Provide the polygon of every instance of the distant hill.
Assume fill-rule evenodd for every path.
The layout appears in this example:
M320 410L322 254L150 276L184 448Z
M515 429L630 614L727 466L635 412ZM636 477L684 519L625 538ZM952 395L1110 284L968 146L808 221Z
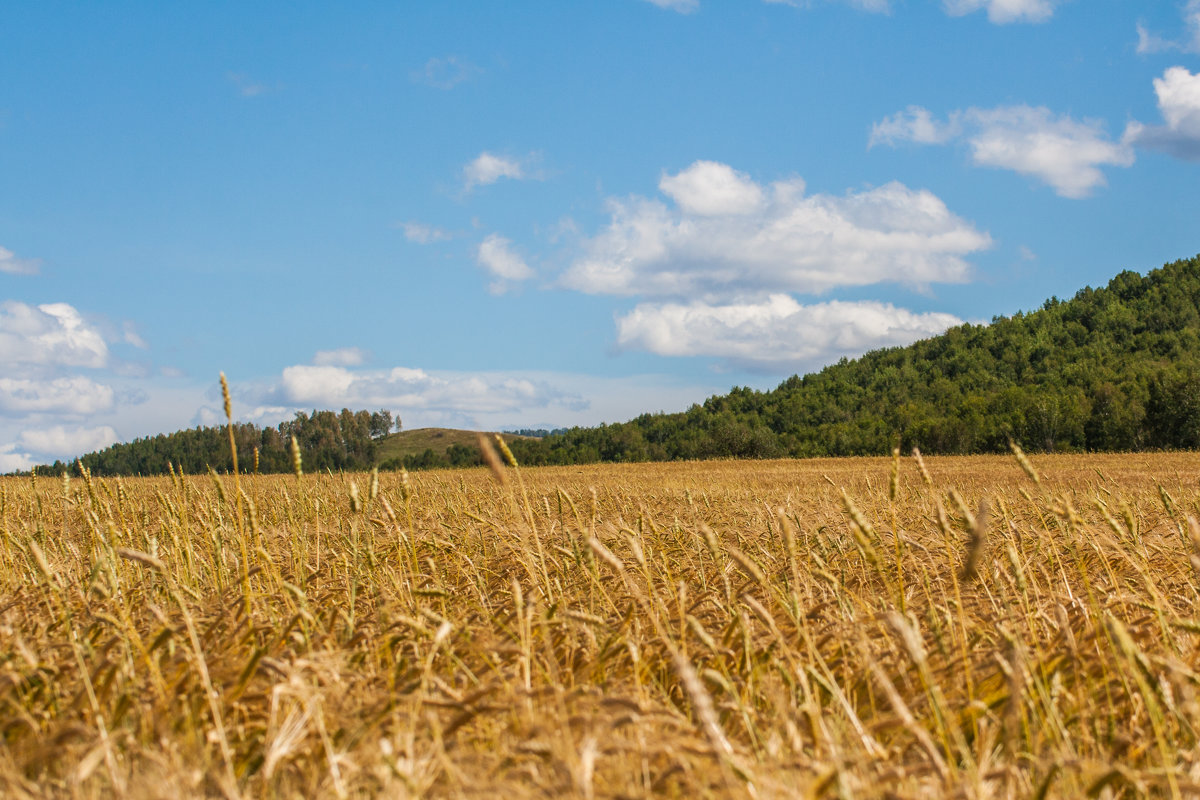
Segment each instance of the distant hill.
M1003 451L1011 438L1029 450L1058 451L1200 448L1200 257L1173 262L1144 276L1125 270L1101 289L1083 288L1071 300L1048 299L1039 310L995 319L990 325L964 325L906 347L877 350L802 377L792 376L771 392L737 388L676 414L646 414L626 423L570 430L564 434L514 444L513 449L521 463L536 464L712 458L883 454L898 444L905 452L915 446L933 454Z
M376 456L382 468L398 468L402 466L414 469L437 467L477 465L483 463L478 448L478 432L444 428L420 428L391 434L377 443ZM503 432L504 441L510 443L518 439L529 439L532 437ZM488 432L489 437L496 435Z
M322 411L300 414L276 427L261 427L246 423L234 424L240 470L247 472L277 473L293 471L291 437L295 435L301 451L302 469L307 472L330 470L363 470L378 466L384 469L418 469L482 465L477 432L442 428L423 428L387 434L393 420L391 412L343 412ZM79 461L96 476L119 475L157 475L180 469L189 474L204 473L210 468L222 473L233 469L226 427L199 427L116 444L80 457ZM74 465L61 462L37 467L39 473L57 474ZM504 432L506 443L531 437Z

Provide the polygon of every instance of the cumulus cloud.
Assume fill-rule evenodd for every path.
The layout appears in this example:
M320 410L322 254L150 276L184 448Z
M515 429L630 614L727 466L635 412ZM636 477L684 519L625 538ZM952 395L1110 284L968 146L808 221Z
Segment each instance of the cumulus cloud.
M7 366L28 365L77 367L104 367L108 361L108 349L104 339L97 329L85 322L81 314L73 307L65 303L51 303L32 306L16 301L0 301L0 364Z
M1128 125L1124 139L1128 143L1141 147L1158 150L1182 159L1200 160L1200 73L1192 74L1185 67L1175 66L1166 70L1162 77L1153 81L1159 109L1165 124L1158 126L1147 126L1135 121Z
M116 395L112 387L98 383L81 375L49 379L0 377L0 414L11 415L24 415L34 413L49 414L86 415L111 410L114 405Z
M844 356L856 356L875 348L904 345L941 333L963 321L946 313L915 313L888 303L869 301L849 302L833 301L804 306L788 295L775 294L760 302L715 305L702 302L657 304L644 302L617 319L618 343L624 349L638 349L665 356L713 356L736 366L770 370L798 370L818 366Z
M46 459L67 459L105 448L117 441L118 437L112 426L84 427L71 427L57 425L48 428L27 430L21 433L19 440L21 446L40 455Z
M1038 23L1047 21L1053 15L1055 7L1062 0L943 0L943 5L947 13L953 16L961 16L981 10L986 10L989 21L996 24L1008 24L1018 22Z
M367 358L367 352L357 347L349 347L327 350L320 350L315 353L312 364L319 366L357 366L363 364Z
M939 122L925 109L914 105L874 125L869 145L895 145L902 140L925 144L945 143L961 136L965 137L976 165L1012 170L1033 177L1051 186L1061 196L1072 198L1087 197L1095 188L1107 184L1101 166L1130 166L1134 161L1134 153L1127 141L1110 141L1101 122L1093 120L1078 121L1066 115L1055 116L1048 108L1019 105L988 109L972 108L952 113L946 121Z
M1141 54L1176 51L1200 53L1200 0L1189 0L1183 10L1184 23L1186 34L1183 39L1169 39L1148 30L1139 22L1136 27L1138 37L1137 52Z
M686 213L702 216L744 215L751 214L761 209L765 202L765 196L762 188L743 173L735 171L727 165L710 161L697 161L688 168L675 175L664 174L659 183L662 192L673 199L678 207Z
M949 211L941 200L928 191L911 189L897 182L845 195L805 194L805 183L797 177L761 186L724 165L699 161L677 175L663 175L659 188L676 202L673 207L657 199L638 197L609 200L611 220L607 228L583 244L584 254L573 261L560 279L562 286L593 294L705 297L790 292L817 293L841 286L860 286L890 281L920 287L937 282L963 282L971 271L963 256L990 247L991 238Z
M430 58L422 68L411 73L410 78L415 82L434 88L448 90L481 74L483 70L468 60L454 55Z
M490 284L489 289L497 295L507 290L509 282L527 280L535 274L522 257L513 250L511 241L497 234L491 234L479 244L476 255L477 262L497 279Z
M41 264L36 260L17 258L12 251L0 246L0 273L19 275L33 275L38 273Z
M0 444L0 474L29 470L37 463L30 453L18 452L16 443Z
M483 186L492 184L503 178L518 180L530 177L525 164L522 160L505 156L499 156L485 151L462 168L464 191L470 191L479 186Z
M438 242L447 241L453 238L453 234L448 231L429 224L413 221L407 221L399 224L407 240L418 244L429 244Z

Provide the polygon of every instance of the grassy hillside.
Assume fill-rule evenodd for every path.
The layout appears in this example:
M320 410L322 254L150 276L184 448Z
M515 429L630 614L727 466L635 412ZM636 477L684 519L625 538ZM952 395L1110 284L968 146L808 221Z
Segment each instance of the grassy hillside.
M456 445L472 448L477 448L478 433L474 431L442 428L420 428L391 434L377 443L377 458L381 463L396 459L421 456L426 450L433 450L435 454L442 456L447 455L451 446ZM510 434L503 434L505 440L510 442L520 437Z

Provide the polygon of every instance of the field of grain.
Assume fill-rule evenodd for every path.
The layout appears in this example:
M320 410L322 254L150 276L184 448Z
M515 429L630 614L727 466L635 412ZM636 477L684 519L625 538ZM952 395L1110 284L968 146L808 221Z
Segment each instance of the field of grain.
M1195 796L1200 790L1200 620L1197 609L1200 563L1200 456L1176 454L1080 456L931 458L689 463L380 475L212 476L111 480L43 476L0 480L0 797L958 797Z

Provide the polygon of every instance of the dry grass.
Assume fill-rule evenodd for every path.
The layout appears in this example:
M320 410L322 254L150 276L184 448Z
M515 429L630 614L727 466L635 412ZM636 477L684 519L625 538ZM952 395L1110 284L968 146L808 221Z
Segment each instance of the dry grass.
M1036 483L1013 457L926 459L931 486L911 458L620 466L509 471L503 484L485 469L416 475L266 477L117 480L0 480L0 795L79 797L555 796L602 797L961 797L1194 796L1200 791L1197 592L1200 557L1196 455L1034 457Z

